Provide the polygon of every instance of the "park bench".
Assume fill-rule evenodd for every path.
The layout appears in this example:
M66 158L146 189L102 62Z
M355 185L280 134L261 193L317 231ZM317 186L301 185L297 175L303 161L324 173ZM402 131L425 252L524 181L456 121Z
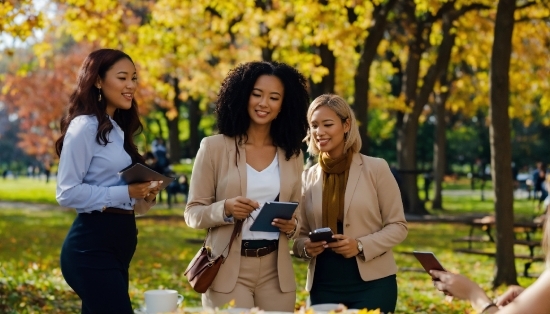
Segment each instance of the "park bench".
M494 216L487 216L485 217L471 220L468 224L470 225L469 235L464 237L456 238L452 240L455 243L468 243L467 248L454 248L455 253L456 252L483 255L493 257L497 254L493 251L473 247L473 243L490 243L494 244L496 242L492 232L494 230L495 220ZM529 269L533 262L541 262L545 260L544 256L535 254L535 248L541 247L541 241L532 237L542 229L542 223L535 221L514 222L514 233L515 237L514 244L524 246L529 249L529 254L515 254L515 258L525 261L524 265L523 276L528 277L532 277L529 273ZM480 235L478 231L482 231Z

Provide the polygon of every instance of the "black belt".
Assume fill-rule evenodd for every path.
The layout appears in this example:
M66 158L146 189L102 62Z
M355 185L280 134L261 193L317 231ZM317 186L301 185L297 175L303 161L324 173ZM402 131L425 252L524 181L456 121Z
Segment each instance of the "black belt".
M103 209L102 209L100 213L117 214L134 215L134 210L126 210L118 208L111 207L107 207ZM94 211L94 213L96 212L98 211Z
M278 249L278 240L243 240L241 246L241 256L250 257L261 257L270 254Z

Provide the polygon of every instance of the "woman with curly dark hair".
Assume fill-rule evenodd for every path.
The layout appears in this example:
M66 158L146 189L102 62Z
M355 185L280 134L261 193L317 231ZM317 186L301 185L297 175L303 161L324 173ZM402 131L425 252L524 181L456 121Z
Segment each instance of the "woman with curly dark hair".
M128 185L121 180L117 172L134 163L144 163L132 137L142 128L138 115L137 104L134 97L137 85L136 69L131 58L121 50L101 49L91 53L84 61L78 75L77 86L70 98L68 113L61 121L61 136L56 143L57 152L60 157L58 173L56 198L61 206L75 208L78 214L64 242L61 253L61 270L66 281L82 300L82 313L133 313L128 291L129 279L128 269L137 244L137 232L134 212L144 214L155 202L155 198L159 191L158 182L135 183Z
M230 72L222 84L217 103L217 122L220 134L205 138L202 142L193 167L188 202L185 212L185 220L190 227L201 229L210 228L206 243L214 256L225 255L226 259L213 283L202 297L203 305L212 308L221 306L235 299L235 307L242 308L258 307L264 310L293 312L296 299L296 284L288 244L289 239L293 238L298 227L297 215L299 206L291 220L275 219L272 224L278 228L278 232L251 231L250 226L260 211L261 204L274 200L299 202L301 195L301 175L304 163L300 147L308 126L306 116L309 97L306 86L306 79L295 69L285 64L276 62L249 62L238 66ZM228 243L235 226L239 232L228 255Z

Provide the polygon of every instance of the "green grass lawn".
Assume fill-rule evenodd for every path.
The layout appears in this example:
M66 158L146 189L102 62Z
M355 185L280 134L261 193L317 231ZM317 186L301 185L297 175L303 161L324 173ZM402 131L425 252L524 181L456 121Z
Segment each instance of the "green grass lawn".
M37 209L30 205L26 206L4 205L0 210L0 260L0 313L79 313L79 299L65 283L60 271L58 258L62 242L75 216L74 211L53 206L49 209ZM448 270L461 273L473 278L489 291L494 269L494 258L466 254L454 253L452 249L464 244L453 244L450 239L467 235L470 227L459 224L435 223L410 223L408 238L394 250L399 269L398 276L399 292L397 313L472 313L468 304L461 301L445 302L442 293L435 291L428 275L420 270L420 265L410 253L414 250L432 250ZM171 210L162 205L152 209L147 216L137 218L139 244L131 265L130 292L135 309L143 304L143 292L150 289L165 288L175 289L185 296L184 306L193 307L200 305L200 296L192 290L183 274L188 263L200 246L205 231L190 229L184 224L182 204ZM13 200L54 203L55 184L23 179L16 182L0 181L0 201ZM477 195L466 196L449 196L444 198L445 215L483 212L489 214L492 210L492 200L481 201ZM295 258L294 263L298 286L297 306L304 304L308 294L303 289L305 282L307 263ZM528 200L517 200L515 206L517 213L528 216L532 213L532 202ZM530 273L539 273L543 271L544 263L534 263ZM529 285L534 279L519 277L521 285ZM523 268L523 263L519 261L515 264L519 274Z
M44 179L37 179L24 177L20 177L17 179L5 179L7 180L0 179L0 201L8 201L29 202L36 203L57 204L55 199L56 183L54 180L50 180L47 184Z

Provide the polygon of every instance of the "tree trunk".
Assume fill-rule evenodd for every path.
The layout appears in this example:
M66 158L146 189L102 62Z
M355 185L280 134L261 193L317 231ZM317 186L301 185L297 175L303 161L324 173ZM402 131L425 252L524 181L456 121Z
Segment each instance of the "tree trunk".
M368 29L368 35L360 49L360 59L355 72L354 81L354 109L358 123L363 146L360 153L368 154L368 109L369 105L368 100L369 82L370 68L377 53L378 46L383 37L386 27L388 14L397 2L397 0L388 0L385 6L381 4L376 6L373 12L373 22Z
M189 134L189 151L187 152L191 158L195 156L198 151L200 144L199 126L201 118L201 112L199 107L200 101L190 98L187 103L189 112L189 126L190 130Z
M491 167L492 180L494 185L496 225L497 234L496 243L496 272L492 287L497 287L503 284L517 284L517 275L515 266L514 249L513 245L514 241L513 224L514 220L513 203L513 184L511 166L511 133L509 111L509 79L510 61L512 49L512 38L514 26L514 13L516 6L516 0L499 0L495 22L494 40L491 58L490 89L490 116L491 120L490 129Z
M404 114L401 127L398 131L397 149L398 153L398 160L400 171L404 174L403 178L405 194L408 199L409 207L404 210L407 212L417 214L424 214L428 213L418 194L416 154L417 140L417 134L419 122L419 118L422 112L424 105L428 103L429 97L433 90L436 80L444 73L446 73L450 60L452 50L455 40L455 36L452 30L452 25L457 16L456 12L443 13L443 39L438 49L437 58L435 64L431 66L423 78L423 83L418 91L419 72L421 55L426 49L426 44L424 40L423 28L431 25L418 25L416 36L415 40L410 43L409 50L409 59L407 63L405 84L406 92L406 103L413 110Z
M434 198L432 202L432 209L436 209L443 210L442 201L442 184L446 167L446 110L445 106L449 95L449 90L436 94L434 108L436 121L436 125L434 133L434 151L433 172L434 194ZM447 86L444 77L440 81L442 86Z
M335 73L336 59L332 51L329 49L327 44L323 44L314 48L317 55L321 56L321 65L328 69L328 74L322 78L322 81L318 83L314 83L310 80L311 92L311 98L314 99L320 95L330 93L334 93L335 79Z
M181 105L181 101L179 98L180 91L179 86L179 78L173 78L173 86L175 94L173 104L176 113L175 116L167 117L167 124L169 137L168 142L169 146L170 162L173 163L178 163L181 157L181 145L179 139L179 133L180 135L179 126L179 122Z
M270 29L268 28L266 23L263 21L259 23L260 35L265 41L265 46L261 48L262 60L267 62L273 61L273 49L271 46L269 36ZM262 10L266 13L272 10L272 0L255 0L256 7L263 9Z

